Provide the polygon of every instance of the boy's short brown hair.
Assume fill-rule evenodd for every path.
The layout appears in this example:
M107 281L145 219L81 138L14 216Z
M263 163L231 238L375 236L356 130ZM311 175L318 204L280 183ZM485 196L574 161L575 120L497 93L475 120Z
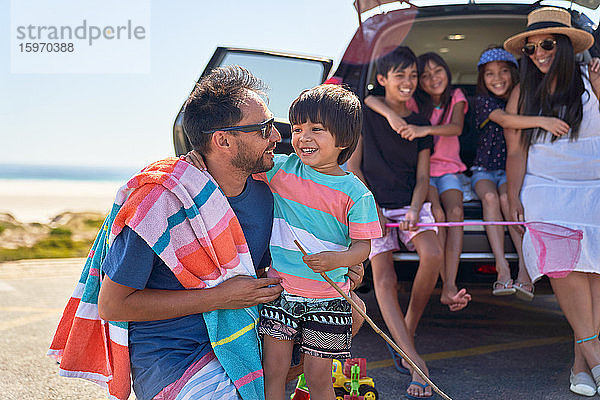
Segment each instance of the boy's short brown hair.
M338 85L330 84L323 84L304 91L292 103L289 110L290 125L309 122L322 124L324 128L330 132L335 139L335 145L339 147L345 147L338 156L337 163L341 165L347 161L355 150L361 134L362 124L362 114L360 101L353 92Z

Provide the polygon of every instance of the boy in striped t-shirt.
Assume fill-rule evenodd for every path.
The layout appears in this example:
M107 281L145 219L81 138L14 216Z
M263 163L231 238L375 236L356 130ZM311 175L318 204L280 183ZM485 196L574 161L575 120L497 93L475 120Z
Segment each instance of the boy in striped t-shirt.
M360 136L362 116L360 102L353 93L337 85L321 85L301 93L290 107L289 117L292 128L292 143L295 153L290 155L276 155L274 168L265 173L253 175L268 184L274 195L274 220L270 245L272 261L268 276L281 277L284 290L278 299L263 306L258 331L264 335L263 365L265 376L265 392L267 400L283 399L287 369L280 366L290 364L294 342L299 343L304 354L304 370L311 397L318 399L335 399L331 380L332 358L349 358L351 341L351 306L319 275L324 272L345 291L349 292L349 283L346 278L347 266L360 263L369 256L370 240L382 236L373 195L355 175L345 172L340 166L352 155ZM293 241L299 241L309 254L304 257Z

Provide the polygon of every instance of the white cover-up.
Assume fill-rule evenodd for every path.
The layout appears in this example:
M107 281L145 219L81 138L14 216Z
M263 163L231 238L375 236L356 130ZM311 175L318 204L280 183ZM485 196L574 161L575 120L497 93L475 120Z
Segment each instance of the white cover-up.
M600 273L600 118L599 103L586 76L582 76L587 92L582 95L583 109L583 116L577 141L571 141L566 137L562 137L552 143L549 140L551 134L546 135L546 140L531 145L528 152L527 167L521 192L521 198L524 208L526 221L545 221L583 231L582 249L579 260L575 267L574 271ZM538 280L541 276L537 265L538 256L535 251L530 235L526 233L523 242L523 250L526 267L533 281Z

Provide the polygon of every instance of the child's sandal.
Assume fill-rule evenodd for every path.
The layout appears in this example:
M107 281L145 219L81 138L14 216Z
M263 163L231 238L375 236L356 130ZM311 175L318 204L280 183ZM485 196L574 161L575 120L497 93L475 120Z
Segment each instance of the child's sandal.
M516 290L513 284L513 283L512 279L509 279L509 280L505 282L497 281L493 283L492 288L492 294L496 296L505 296L515 294Z
M534 297L534 286L532 282L527 282L515 281L513 285L516 291L516 297L522 300L527 301L532 301Z
M392 359L396 368L399 373L406 375L410 375L410 370L402 365L402 358L399 353L397 353L395 349L386 342L385 341L386 346L390 352L392 356Z

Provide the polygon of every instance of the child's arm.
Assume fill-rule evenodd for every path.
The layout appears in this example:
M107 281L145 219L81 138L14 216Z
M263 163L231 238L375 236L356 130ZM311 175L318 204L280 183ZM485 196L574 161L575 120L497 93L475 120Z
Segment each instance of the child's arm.
M413 193L410 208L410 210L406 213L405 220L399 229L408 230L415 230L419 228L415 225L419 222L419 217L420 211L429 191L429 182L430 170L429 166L430 160L430 149L428 148L420 151L418 155L416 184Z
M541 116L527 116L510 114L501 109L494 109L489 115L489 119L506 129L506 128L518 130L530 128L540 127L556 136L561 136L568 133L570 126L565 122L558 118Z
M310 255L303 256L303 260L311 269L317 273L323 273L341 267L345 267L358 264L362 262L368 258L370 251L370 240L358 239L352 239L349 248L343 251L326 251Z
M520 199L520 193L526 169L528 147L521 141L521 131L513 129L504 129L504 134L507 149L506 158L507 191L510 211L507 219L514 221L524 221L524 211L522 203ZM513 90L508 101L506 108L508 113L518 113L518 101L520 90L518 84ZM523 229L519 226L514 227L523 235Z
M413 140L418 137L424 137L428 135L441 136L458 136L462 133L464 122L464 112L465 102L461 101L454 105L450 122L447 124L427 126L423 126L407 125L398 132L402 135L402 137L408 140Z
M392 129L399 133L401 129L407 125L406 121L401 117L393 110L385 104L382 97L370 95L364 99L365 104L374 111L386 118Z

